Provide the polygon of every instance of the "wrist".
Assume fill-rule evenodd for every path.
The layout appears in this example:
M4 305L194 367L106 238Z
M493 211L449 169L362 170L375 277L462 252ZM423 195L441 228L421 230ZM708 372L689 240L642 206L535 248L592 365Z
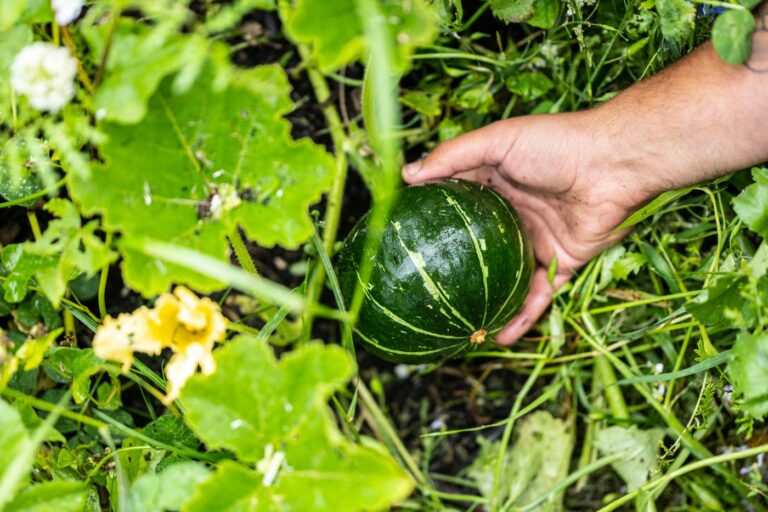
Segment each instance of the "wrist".
M643 136L641 128L632 122L632 116L625 115L608 103L597 108L579 113L579 128L581 143L581 167L580 171L598 196L608 201L618 201L629 211L635 210L655 197L663 191L678 186L668 179L663 170L675 165L669 161L668 155L659 154L653 150L655 146Z

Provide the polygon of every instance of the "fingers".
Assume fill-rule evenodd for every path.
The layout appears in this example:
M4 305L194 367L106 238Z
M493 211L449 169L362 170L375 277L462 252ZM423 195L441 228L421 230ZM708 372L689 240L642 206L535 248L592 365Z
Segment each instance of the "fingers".
M571 277L569 273L555 274L554 283L550 283L547 278L547 270L541 266L535 271L530 291L523 305L522 309L495 337L496 342L503 345L509 345L524 335L536 322L540 318L551 302L554 290L558 289L564 285Z
M485 167L498 165L502 156L506 153L505 148L510 146L514 138L507 122L498 122L473 131L441 144L425 158L407 165L402 169L402 176L407 183L412 184L447 177Z

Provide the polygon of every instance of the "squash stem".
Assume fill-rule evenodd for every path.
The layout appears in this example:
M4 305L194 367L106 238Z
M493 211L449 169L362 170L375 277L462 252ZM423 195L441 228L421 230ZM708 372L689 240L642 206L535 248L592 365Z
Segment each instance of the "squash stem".
M345 149L347 139L341 119L335 106L330 102L331 92L323 74L312 64L308 46L299 44L298 49L315 94L317 103L323 106L322 111L327 123L332 141L335 154L334 174L331 189L327 196L325 217L323 223L322 241L326 253L332 258L339 225L344 188L346 180L348 164ZM311 304L318 301L326 278L326 273L323 265L317 263L313 268L307 288L307 297ZM314 313L310 310L305 313L304 318L302 339L310 339L314 317Z

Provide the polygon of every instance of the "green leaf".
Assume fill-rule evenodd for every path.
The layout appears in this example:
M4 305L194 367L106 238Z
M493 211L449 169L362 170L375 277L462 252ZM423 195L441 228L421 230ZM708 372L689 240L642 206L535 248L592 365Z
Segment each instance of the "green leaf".
M574 440L572 427L545 411L539 411L525 417L516 428L517 439L505 456L500 488L498 496L493 496L495 472L501 442L492 443L482 442L481 452L469 469L469 476L476 481L483 497L520 506L525 506L552 488L568 475L569 462ZM562 509L562 493L554 494L536 510L548 512Z
M209 478L210 472L203 464L192 462L181 462L169 466L159 473L142 475L132 485L129 494L132 510L139 511L161 511L180 510L184 504L191 498L197 485Z
M206 27L209 32L217 32L226 30L236 25L243 16L256 9L271 10L275 9L275 0L238 0L228 5L214 4L208 5L207 14L209 18L206 22Z
M64 294L68 282L81 274L93 275L109 262L113 260L114 256L95 233L98 223L93 221L82 227L79 213L73 204L63 199L52 199L46 205L46 209L58 218L49 223L40 240L9 246L3 251L2 263L10 273L9 278L3 285L5 289L5 299L12 302L19 302L26 294L29 281L33 276L37 284L55 308Z
M20 18L26 6L27 0L0 0L0 32L5 31L13 27Z
M756 305L741 294L748 281L743 274L733 272L720 275L712 281L702 294L698 295L686 305L686 310L692 314L695 319L707 326L732 326L732 321L728 311L738 312L740 317L750 322L756 318Z
M87 488L83 482L51 481L29 487L22 492L5 508L3 512L82 512L86 504L87 496Z
M751 12L747 10L731 9L718 16L712 28L712 43L719 57L730 64L742 64L748 60L751 51L752 41L752 36L756 28L756 23Z
M105 362L94 355L92 348L82 349L66 347L55 347L50 350L45 362L44 367L51 377L62 382L71 382L72 395L75 402L79 404L84 402L89 396L91 383L90 379L93 375L106 368Z
M6 278L2 284L4 291L4 298L7 302L14 303L22 301L26 296L28 283L36 273L55 266L56 262L55 256L47 256L30 253L25 252L25 244L12 244L3 248L2 257L2 264L6 271Z
M734 386L734 390L743 397L746 410L754 417L761 418L768 413L768 333L764 332L753 335L743 332L738 337L733 348L734 356L727 367Z
M23 423L19 412L5 401L0 400L0 448L0 490L4 491L0 496L0 510L3 510L3 504L9 500L17 489L15 485L11 488L6 488L5 484L10 485L22 481L27 476L9 474L13 472L29 470L24 464L19 465L19 461L22 461L30 455L31 442L28 432Z
M768 169L764 168L753 168L752 173L754 183L746 187L738 196L733 199L734 210L750 229L764 238L768 238Z
M652 201L633 213L623 222L615 228L616 231L628 228L641 222L647 218L663 209L668 204L686 195L696 187L688 187L686 188L666 191L658 196Z
M121 17L115 29L104 79L94 95L94 106L100 118L121 123L136 123L146 115L148 99L156 90L164 77L179 73L173 87L183 91L196 77L206 60L209 45L205 39L196 35L185 35L159 30L151 30L146 25ZM83 32L94 55L100 55L104 52L110 24L105 23L83 27Z
M42 184L34 171L24 166L21 158L17 159L13 157L21 157L16 138L11 138L6 141L5 147L0 155L0 196L8 201L12 201L23 198L42 190ZM19 206L32 206L36 200L22 203ZM17 161L12 163L12 159ZM15 176L13 169L16 171Z
M533 16L534 12L534 0L490 0L491 10L496 17L507 22L521 22L526 20Z
M211 376L193 376L181 392L181 402L186 412L185 419L210 450L220 448L231 450L241 461L256 465L255 471L231 462L222 463L210 480L200 486L185 511L275 510L277 506L290 510L331 510L339 512L382 509L405 498L412 491L412 482L380 445L370 440L360 445L347 441L337 429L326 403L328 397L353 375L354 364L348 353L338 346L305 345L276 361L269 345L248 336L239 336L215 352L217 369Z
M639 430L637 426L633 425L629 427L613 426L602 429L596 435L595 444L599 451L606 456L619 454L623 456L617 461L612 463L612 466L625 482L630 491L639 488L647 482L651 469L656 465L659 448L659 444L664 435L663 430L659 429Z
M556 24L560 8L560 2L557 0L534 0L534 12L532 16L526 20L526 23L533 26L546 29L551 28Z
M768 274L768 243L764 240L758 248L749 264L750 271L753 277L759 279Z
M508 90L520 96L523 101L532 101L541 97L551 90L554 86L553 82L544 74L538 71L536 72L528 72L512 75L506 80L506 86Z
M30 327L41 321L47 329L58 329L61 325L61 317L59 313L42 293L35 292L27 296L23 301L19 303L16 311L18 320L23 326Z
M49 332L42 336L34 338L28 338L18 350L16 353L17 357L25 363L23 369L26 371L36 368L40 365L44 355L48 348L64 330L60 328Z
M656 0L656 8L661 20L661 31L664 37L668 38L680 44L690 37L695 25L695 18L696 8L694 3L687 0Z
M32 29L26 26L15 26L11 30L5 31L6 20L12 20L12 14L7 11L13 8L15 0L0 0L0 123L11 120L11 102L10 69L14 59L24 46L32 42L33 38ZM0 155L0 166L5 158ZM13 22L6 26L11 27Z
M616 260L611 270L613 277L618 280L625 280L632 274L637 274L638 271L644 267L648 260L645 255L638 253L631 252L623 255L623 256Z
M356 0L330 0L326 1L296 0L280 10L287 34L297 43L312 45L312 54L322 71L329 72L357 60L368 56L368 46L365 39L363 24ZM429 4L423 0L390 0L381 3L380 7L386 20L394 51L390 57L394 68L399 72L404 72L409 66L409 59L415 48L428 44L432 41L436 34L437 17Z
M442 111L440 97L440 95L424 91L408 91L400 96L400 100L402 104L418 112L427 116L439 116Z
M0 0L0 33L16 27L13 26L18 22L29 23L40 23L50 21L52 15L52 11L47 0Z
M25 402L18 401L13 404L14 406L19 413L22 421L26 429L29 431L35 430L43 424L43 420L38 415L36 411L32 406ZM43 440L46 441L66 443L66 439L59 431L53 428L46 429L46 431Z
M165 444L173 446L195 448L200 444L192 431L178 418L169 414L165 414L157 418L148 424L143 428L143 433L149 437Z
M339 347L314 345L289 353L278 364L268 345L246 336L240 336L216 351L217 371L208 377L193 377L186 385L181 395L186 414L185 419L210 449L224 448L233 451L242 460L253 462L262 459L267 445L278 446L283 439L303 431L309 411L316 409L324 411L324 402L329 394L348 380L353 375L353 365L348 355ZM226 394L226 389L238 389L237 393Z
M174 95L172 83L167 79L150 101L148 115L133 127L106 122L102 127L110 140L101 147L105 162L89 179L69 175L71 194L80 201L85 212L102 214L105 227L122 233L124 240L154 238L199 251L228 263L226 236L239 224L249 237L266 246L281 245L293 249L312 235L312 224L307 211L330 186L333 161L323 148L306 139L295 141L290 136L290 124L282 117L294 107L289 97L290 86L284 72L277 66L264 66L234 73L229 83L217 84L212 72L206 71L188 92ZM163 292L174 282L183 282L203 292L210 292L223 286L216 280L176 265L168 265L122 244L121 249L125 258L122 268L126 283L148 296ZM147 165L147 151L152 153L151 165Z

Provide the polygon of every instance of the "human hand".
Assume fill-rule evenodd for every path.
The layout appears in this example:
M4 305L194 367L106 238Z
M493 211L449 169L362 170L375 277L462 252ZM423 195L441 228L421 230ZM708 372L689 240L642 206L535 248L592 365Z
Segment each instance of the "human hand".
M554 290L562 286L571 278L573 271L622 238L627 232L614 229L632 212L658 192L651 181L612 150L610 136L601 132L602 123L596 110L578 113L520 117L494 123L441 144L424 159L405 166L402 173L406 183L413 184L442 178L455 177L487 184L507 198L519 213L531 239L537 264L529 294L521 310L495 338L498 343L509 344L527 332L548 307ZM547 280L547 268L554 257L557 261L557 270L552 284Z

